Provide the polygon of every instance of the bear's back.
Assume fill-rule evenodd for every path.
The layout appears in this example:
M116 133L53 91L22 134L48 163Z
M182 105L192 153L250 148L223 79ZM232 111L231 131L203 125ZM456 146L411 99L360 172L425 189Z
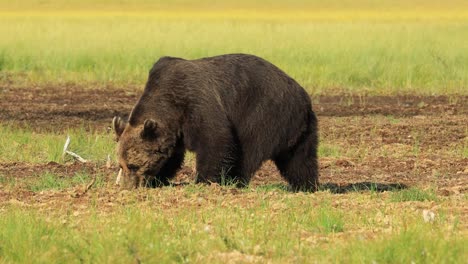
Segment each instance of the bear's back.
M187 105L191 104L206 107L215 104L220 104L223 110L234 121L239 121L252 112L260 112L267 116L279 113L284 115L295 114L306 108L311 108L309 96L300 85L283 71L271 63L257 56L245 54L228 54L218 56L189 60L173 57L162 57L156 62L151 70L145 94L149 95L154 94L155 89L162 89L161 94L173 94L187 101Z

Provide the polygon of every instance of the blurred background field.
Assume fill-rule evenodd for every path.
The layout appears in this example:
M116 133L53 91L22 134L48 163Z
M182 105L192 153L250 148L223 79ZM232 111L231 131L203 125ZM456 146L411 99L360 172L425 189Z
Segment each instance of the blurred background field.
M103 86L140 88L144 84L149 67L161 56L176 56L192 59L226 53L250 53L263 57L277 65L299 81L312 94L336 93L371 94L417 93L422 94L467 94L468 78L468 1L372 1L368 0L348 1L225 1L114 1L107 0L91 1L28 0L12 1L0 0L0 86L21 87L49 85L56 86L71 83L94 88Z

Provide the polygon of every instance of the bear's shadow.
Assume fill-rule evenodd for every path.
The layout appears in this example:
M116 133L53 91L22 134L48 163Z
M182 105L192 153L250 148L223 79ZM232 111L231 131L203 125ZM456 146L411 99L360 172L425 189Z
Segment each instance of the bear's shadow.
M319 191L329 191L334 194L343 194L353 192L358 192L369 191L374 192L397 191L409 188L406 184L399 183L388 183L366 182L358 182L341 185L343 184L329 183L324 183L319 186ZM265 190L272 190L277 189L285 191L290 191L288 185L280 183L276 183L274 184L260 185L255 188Z
M406 184L399 183L388 183L366 182L358 182L356 183L352 183L341 185L334 183L324 183L319 186L319 191L329 191L334 194L343 194L353 192L358 192L369 191L374 192L397 191L409 188ZM291 191L287 184L279 183L275 183L273 184L259 185L254 188L267 191L270 190L276 190ZM171 183L171 186L176 187L180 187L190 185L190 182L178 182L176 183Z
M335 183L325 183L319 186L319 190L323 191L328 190L332 193L337 194L342 194L352 192L358 192L367 191L376 192L393 191L397 191L408 188L408 186L404 184L400 183L387 183L365 182L358 182L356 183L352 183L343 185L339 185Z

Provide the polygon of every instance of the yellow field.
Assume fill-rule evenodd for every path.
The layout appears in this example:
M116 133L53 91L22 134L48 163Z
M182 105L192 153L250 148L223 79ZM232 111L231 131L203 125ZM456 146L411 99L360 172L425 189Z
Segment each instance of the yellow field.
M199 1L183 0L173 1L125 0L121 1L103 0L93 1L89 0L79 1L47 0L43 1L33 0L22 0L16 1L0 0L0 15L5 16L58 16L63 17L74 16L78 17L97 16L136 16L166 18L217 19L279 20L283 21L320 20L337 21L362 20L459 20L468 18L468 2L459 0L439 1L434 0L424 1L378 1L364 0L350 1L344 0L321 1L317 0L307 1L303 0L289 1L270 0L252 1L243 0L237 1L225 1L203 0Z

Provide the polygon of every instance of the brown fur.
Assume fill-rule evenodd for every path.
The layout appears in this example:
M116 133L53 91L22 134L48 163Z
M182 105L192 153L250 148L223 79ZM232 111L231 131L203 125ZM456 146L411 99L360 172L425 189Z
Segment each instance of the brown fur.
M231 54L195 60L186 60L178 58L163 57L152 68L144 91L131 113L127 123L116 117L113 122L118 142L118 156L123 172L124 185L134 187L145 185L156 186L168 184L183 162L185 149L193 151L197 154L197 182L235 182L240 186L246 186L255 172L265 160L273 159L284 178L289 182L293 190L315 191L318 184L317 148L318 142L316 116L312 110L309 96L299 84L274 65L256 56L241 54Z

